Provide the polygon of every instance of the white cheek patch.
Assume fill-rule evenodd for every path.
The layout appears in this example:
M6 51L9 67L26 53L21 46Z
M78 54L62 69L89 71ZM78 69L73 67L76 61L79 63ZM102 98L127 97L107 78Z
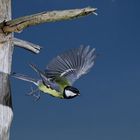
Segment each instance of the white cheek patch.
M72 97L76 95L76 93L71 92L73 91L66 90L65 93L67 97Z

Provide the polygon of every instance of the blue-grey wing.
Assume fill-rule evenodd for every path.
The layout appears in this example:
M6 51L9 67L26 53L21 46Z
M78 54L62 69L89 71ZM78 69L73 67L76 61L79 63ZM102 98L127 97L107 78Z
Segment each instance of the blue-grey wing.
M58 85L60 84L58 84L54 81L53 81L46 77L47 76L43 73L45 72L43 72L34 65L32 64L30 64L30 66L33 70L37 72L41 78L41 79L44 84L45 85L50 88L55 90L59 92L61 92L61 87Z
M95 58L96 57L95 52L95 48L92 48L92 50L89 46L83 47L85 46L81 46L78 48L74 48L69 51L66 52L60 55L59 55L55 58L48 64L46 69L45 72L46 77L50 79L55 79L55 77L60 77L58 78L64 77L68 82L71 85L80 77L84 74L86 74L94 64Z

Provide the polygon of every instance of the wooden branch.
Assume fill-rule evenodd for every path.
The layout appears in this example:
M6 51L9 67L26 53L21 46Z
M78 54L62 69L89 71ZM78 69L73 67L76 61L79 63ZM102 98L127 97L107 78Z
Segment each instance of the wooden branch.
M39 50L43 47L40 46L27 41L22 40L17 38L13 38L13 44L17 46L18 47L20 47L30 51L37 54L38 53L41 51Z
M33 25L36 25L42 23L48 22L52 22L64 20L68 20L73 19L84 16L88 15L94 13L92 14L98 15L94 12L96 12L96 8L85 7L87 8L79 9L73 9L69 10L57 11L44 12L32 15L22 17L12 20L5 22L0 24L0 28L2 28L3 32L6 33L17 32L21 32L23 29Z
M0 140L9 140L10 130L11 123L13 118L12 104L11 100L11 96L10 83L9 78L8 78L11 71L12 56L13 52L12 40L13 34L11 34L5 35L0 29ZM10 20L11 18L11 0L0 0L0 22L4 21L5 20Z

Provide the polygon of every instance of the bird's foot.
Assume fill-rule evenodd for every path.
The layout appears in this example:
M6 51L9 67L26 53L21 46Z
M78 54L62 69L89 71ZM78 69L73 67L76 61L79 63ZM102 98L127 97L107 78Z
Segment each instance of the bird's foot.
M38 101L40 98L40 93L38 87L37 89L33 89L32 85L31 87L31 92L30 92L25 95L30 96L36 97L35 98L34 102L35 101Z
M40 92L38 92L38 95L34 94L33 93L33 97L35 97L34 101L38 101L40 98Z

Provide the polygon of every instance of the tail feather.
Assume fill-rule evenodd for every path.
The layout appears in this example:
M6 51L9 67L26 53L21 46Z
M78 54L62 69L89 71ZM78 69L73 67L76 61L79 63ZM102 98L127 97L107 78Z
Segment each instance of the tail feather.
M38 85L38 84L37 80L34 79L29 77L26 75L15 73L14 72L11 76L18 79L30 82L36 84L34 85Z

